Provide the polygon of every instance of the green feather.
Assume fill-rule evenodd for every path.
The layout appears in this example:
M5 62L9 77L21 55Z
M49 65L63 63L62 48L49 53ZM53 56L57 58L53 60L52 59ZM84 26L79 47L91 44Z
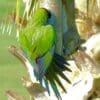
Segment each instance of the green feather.
M19 41L21 45L22 48L24 48L31 60L34 60L40 57L45 54L48 50L50 50L54 44L55 40L56 34L55 30L52 25L45 25L45 23L47 23L48 14L47 14L46 10L45 10L41 8L38 10L37 11L35 15L34 13L34 16L32 20L33 21L28 24L30 25L27 25L27 27L21 30L19 36ZM39 16L40 13L40 18Z

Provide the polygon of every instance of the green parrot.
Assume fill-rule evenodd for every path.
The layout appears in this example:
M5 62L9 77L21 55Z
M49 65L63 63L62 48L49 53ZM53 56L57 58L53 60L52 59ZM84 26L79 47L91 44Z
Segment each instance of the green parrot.
M45 86L47 90L49 95L50 95L50 86L51 86L54 92L58 99L59 100L61 100L60 92L58 88L58 85L65 93L66 91L66 90L64 86L59 77L59 76L61 77L69 83L71 83L69 79L67 77L63 72L63 71L68 70L70 73L71 71L72 70L67 67L69 65L63 57L55 52L56 38L57 34L53 25L49 24L48 21L51 16L50 12L47 10L43 8L38 8L34 13L33 17L31 19L25 28L21 29L20 33L19 34L19 41L20 45L24 52L24 53L27 57L33 66L34 68L34 73L36 77L36 78L40 83L42 86L44 81L45 85Z

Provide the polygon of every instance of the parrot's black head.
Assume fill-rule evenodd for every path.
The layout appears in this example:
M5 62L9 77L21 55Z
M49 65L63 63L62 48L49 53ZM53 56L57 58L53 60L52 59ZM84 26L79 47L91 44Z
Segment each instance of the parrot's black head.
M51 14L49 10L45 8L41 8L45 10L46 10L47 14L48 14L48 18L51 18Z
M48 11L48 18L51 18L51 14L50 11L46 10Z
M46 10L48 9L42 8L38 8L34 13L33 17L32 18L32 22L39 25L45 25L48 21L49 18L50 20L51 15L50 11Z

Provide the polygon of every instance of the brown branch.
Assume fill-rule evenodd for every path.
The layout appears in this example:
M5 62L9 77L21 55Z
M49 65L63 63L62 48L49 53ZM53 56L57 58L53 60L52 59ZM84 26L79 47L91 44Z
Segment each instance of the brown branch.
M13 44L12 46L8 47L9 52L12 54L22 62L25 66L26 69L27 67L27 66L25 62L27 61L26 57L23 55L21 49L16 48Z
M24 65L27 71L30 78L32 82L36 81L34 75L33 71L33 67L30 63L29 61L24 55L21 49L16 48L13 44L12 47L11 45L8 49L11 54L12 54L21 61Z
M21 61L24 65L26 69L31 80L28 79L24 77L25 78L22 78L23 85L27 90L29 93L31 97L31 100L33 100L35 99L33 98L38 99L41 97L46 98L44 99L48 100L44 93L45 91L46 93L46 89L43 87L38 83L37 82L35 79L34 73L33 72L33 68L29 61L28 60L24 55L21 49L16 48L13 44L12 47L11 45L8 49L11 54L12 54ZM12 99L17 100L25 100L23 99L15 99L18 97L15 92L9 91L10 90L6 91L6 94L10 100L14 100Z
M33 83L28 79L25 77L22 78L22 79L24 87L25 87L31 96L32 98L32 100L34 100L34 98L38 98L39 95L40 97L40 95L45 97L44 92L46 92L46 89L40 85L40 84L35 82Z
M8 100L25 100L24 97L20 96L19 94L14 91L10 90L8 90L7 89L6 94L8 98Z

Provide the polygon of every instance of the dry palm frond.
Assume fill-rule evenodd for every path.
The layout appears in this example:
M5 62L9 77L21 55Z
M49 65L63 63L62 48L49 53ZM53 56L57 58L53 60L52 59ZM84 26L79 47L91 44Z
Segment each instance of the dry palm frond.
M32 15L36 9L38 4L39 0L24 0L26 1L23 0L25 4L24 17L25 18L28 20Z
M77 53L73 54L74 59L77 66L81 71L88 71L92 73L93 73L97 70L95 70L96 64L94 60L86 53L83 51L78 51Z
M82 0L82 2L79 1L81 3L78 4L78 0L77 0L76 5L76 13L75 11L76 15L76 22L79 33L81 37L81 38L86 39L86 40L94 34L97 34L95 33L100 32L100 0Z

